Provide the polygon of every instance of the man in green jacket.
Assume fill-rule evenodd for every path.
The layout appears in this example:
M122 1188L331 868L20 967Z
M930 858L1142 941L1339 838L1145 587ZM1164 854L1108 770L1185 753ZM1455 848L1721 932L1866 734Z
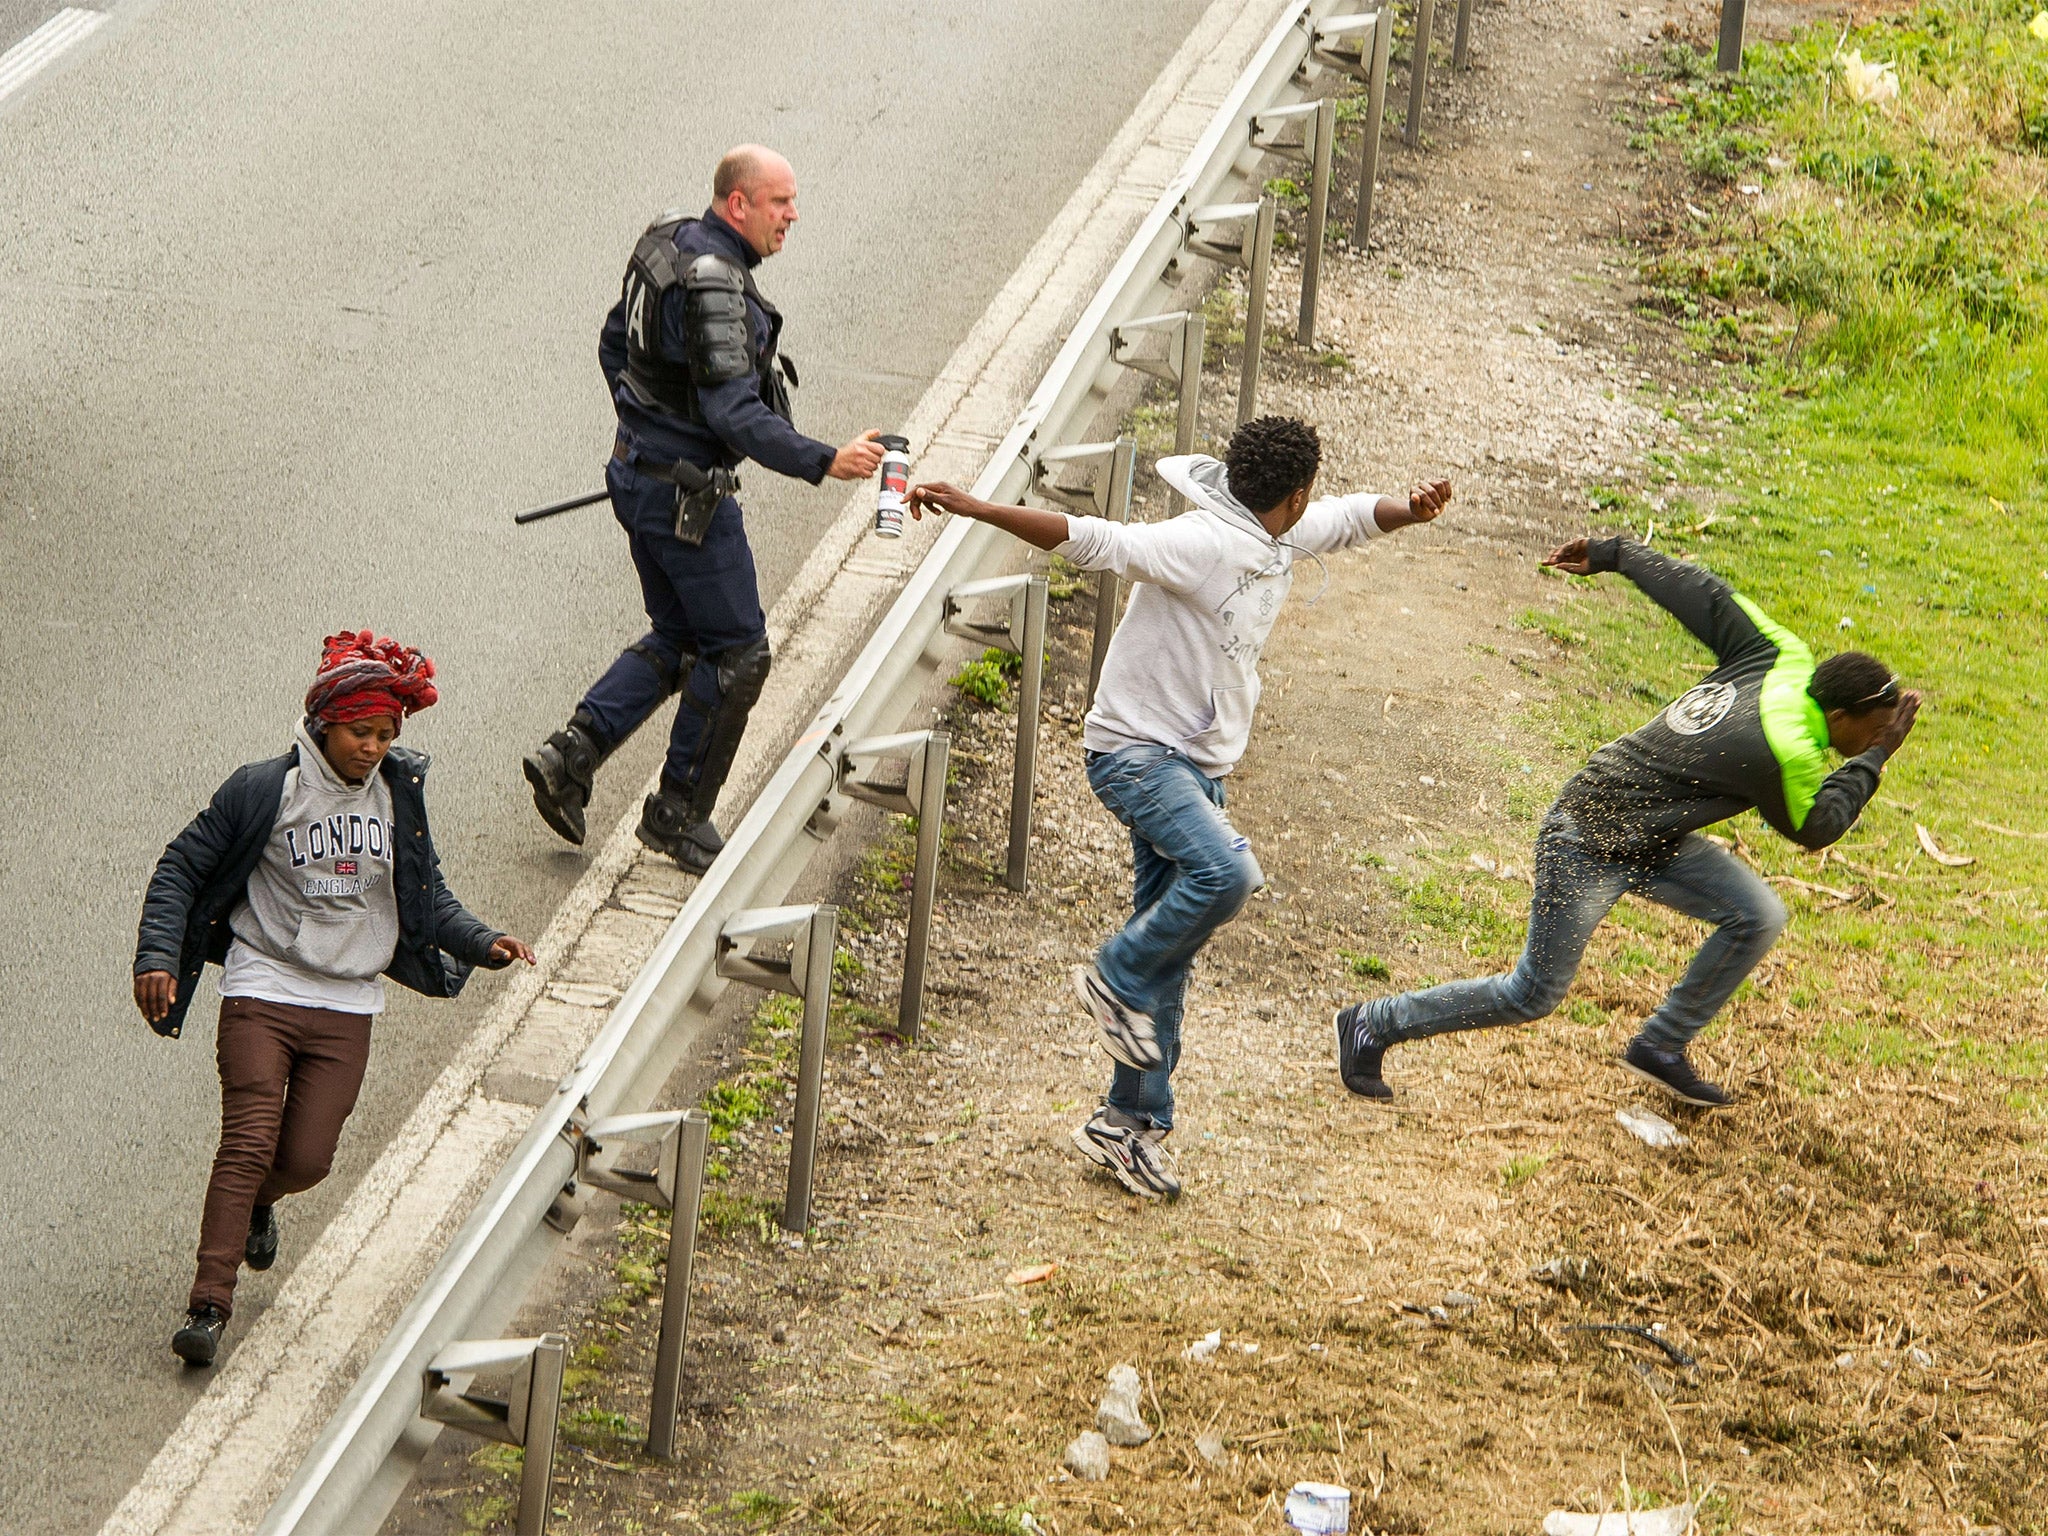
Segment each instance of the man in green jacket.
M1441 1033L1535 1020L1562 1002L1592 932L1622 895L1631 891L1714 926L1715 931L1621 1057L1621 1066L1690 1104L1714 1108L1731 1102L1725 1091L1697 1076L1684 1051L1770 949L1787 919L1785 907L1763 878L1699 830L1754 807L1776 831L1809 850L1827 847L1848 832L1877 788L1884 763L1906 740L1921 701L1873 657L1850 650L1816 665L1808 647L1711 572L1624 538L1574 539L1543 562L1574 576L1620 570L1715 653L1718 667L1644 727L1601 748L1566 785L1538 831L1530 928L1522 959L1509 975L1458 982L1345 1007L1336 1016L1338 1066L1348 1089L1366 1098L1392 1098L1381 1068L1388 1047ZM1830 750L1848 760L1829 773Z

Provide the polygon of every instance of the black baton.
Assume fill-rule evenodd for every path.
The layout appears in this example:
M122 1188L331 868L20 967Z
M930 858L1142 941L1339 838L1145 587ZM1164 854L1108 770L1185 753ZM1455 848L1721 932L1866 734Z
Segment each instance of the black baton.
M516 524L522 525L609 499L610 490L602 490L597 492L543 506L516 514L514 519Z

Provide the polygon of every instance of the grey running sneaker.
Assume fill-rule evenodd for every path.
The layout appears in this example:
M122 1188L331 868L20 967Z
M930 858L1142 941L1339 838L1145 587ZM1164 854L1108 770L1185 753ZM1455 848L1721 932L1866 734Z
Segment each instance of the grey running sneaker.
M1391 1100L1394 1091L1383 1081L1382 1064L1386 1046L1375 1032L1371 1012L1374 1003L1364 1002L1339 1010L1334 1017L1337 1059L1341 1078L1350 1092L1374 1100Z
M174 1334L171 1344L174 1353L189 1365L203 1367L213 1364L228 1319L227 1315L211 1303L189 1309L185 1322Z
M1162 1057L1151 1016L1128 1007L1111 992L1093 964L1075 967L1072 974L1076 992L1098 1024L1104 1049L1117 1061L1138 1071L1150 1071L1161 1065Z
M272 1267L278 1252L280 1235L273 1205L253 1206L249 1231L245 1241L244 1261L254 1271L263 1271Z
M1702 1108L1726 1107L1733 1102L1732 1096L1719 1087L1699 1077L1689 1063L1683 1051L1670 1051L1651 1045L1639 1035L1631 1041L1618 1061L1624 1070L1662 1089L1684 1103Z
M1174 1200L1181 1194L1181 1184L1173 1171L1158 1137L1164 1134L1110 1123L1106 1106L1071 1132L1074 1145L1086 1157L1110 1171L1127 1190L1144 1198Z

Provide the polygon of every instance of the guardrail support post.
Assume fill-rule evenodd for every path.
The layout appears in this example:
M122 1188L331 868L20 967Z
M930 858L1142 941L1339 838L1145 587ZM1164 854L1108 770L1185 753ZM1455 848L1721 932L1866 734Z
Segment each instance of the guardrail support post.
M1412 146L1418 144L1427 88L1434 20L1435 0L1418 0L1409 79L1409 98L1404 135L1405 142Z
M696 1242L708 1148L709 1119L699 1110L644 1113L610 1118L583 1129L578 1142L578 1181L672 1213L649 1416L648 1454L673 1460L683 1353L687 1334ZM618 1168L615 1159L627 1146L657 1142L653 1170L644 1172Z
M1028 854L1034 796L1049 588L1047 577L1034 575L993 578L964 584L947 593L943 626L947 632L1010 651L1022 659L1017 702L1016 739L1005 885L1020 892L1028 889ZM972 601L1003 596L1010 598L1005 622L996 625L967 618L965 608Z
M787 1231L800 1234L809 1228L834 960L838 928L838 908L827 903L746 910L733 915L719 932L715 963L716 975L799 997L803 1002L788 1181L781 1225ZM790 945L787 958L753 950L755 944Z
M1376 16L1370 45L1371 61L1366 71L1367 106L1362 135L1358 192L1351 242L1355 249L1364 251L1368 243L1385 111L1385 101L1394 17L1392 0L1384 0Z
M552 1471L567 1341L562 1334L550 1333L536 1338L466 1341L450 1344L435 1355L423 1372L420 1416L486 1438L524 1448L516 1528L518 1536L545 1536L550 1516ZM511 1379L504 1397L472 1389L472 1379L480 1372L499 1373L511 1367Z
M1313 342L1334 143L1335 102L1329 98L1255 114L1251 121L1253 146L1309 165L1310 182L1296 341L1305 348ZM1299 119L1303 129L1301 142L1281 142L1277 136L1282 124Z
M1125 435L1110 443L1093 443L1045 450L1030 462L1033 493L1072 509L1120 523L1128 521L1132 499L1136 451L1135 440ZM1111 572L1096 572L1097 592L1086 701L1092 705L1107 650L1118 620L1121 582ZM1094 467L1098 471L1089 490L1075 490L1059 486L1052 479L1058 465L1076 462Z
M1240 426L1256 413L1256 399L1262 356L1266 298L1277 206L1271 196L1264 196L1255 204L1218 205L1194 210L1187 215L1184 242L1188 250L1248 270L1245 318L1245 345L1237 403L1237 422ZM1240 227L1236 246L1223 245L1203 232L1206 226L1234 222Z
M1205 317L1198 311L1177 311L1137 318L1114 327L1110 331L1111 359L1117 365L1152 375L1177 387L1177 412L1174 453L1192 453L1199 424L1199 396L1206 335ZM1169 337L1164 357L1139 352L1135 344L1142 335L1164 331ZM1178 512L1185 501L1177 492L1169 492L1170 506Z
M837 766L838 789L844 794L915 817L917 825L916 850L898 1018L898 1034L911 1043L919 1037L930 928L935 897L950 748L950 732L930 730L852 741L840 748ZM905 775L901 786L866 775L886 757L904 762Z
M1716 67L1719 72L1739 72L1741 68L1744 43L1746 0L1722 0L1721 7Z
M1474 0L1458 0L1452 66L1457 71L1468 69L1471 20Z

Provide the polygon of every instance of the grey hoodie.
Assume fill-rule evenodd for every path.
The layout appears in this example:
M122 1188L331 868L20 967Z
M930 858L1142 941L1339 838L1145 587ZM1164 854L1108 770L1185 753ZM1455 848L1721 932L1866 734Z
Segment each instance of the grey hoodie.
M1137 584L1109 648L1093 707L1085 720L1084 747L1106 753L1139 743L1175 747L1212 778L1230 774L1244 752L1259 694L1258 660L1289 586L1295 553L1329 553L1379 536L1375 494L1359 493L1313 501L1295 527L1278 541L1229 490L1225 464L1205 455L1166 457L1156 465L1161 478L1192 501L1190 510L1159 524L1120 524L1093 517L1068 516L1069 537L1057 552L1082 570L1108 571Z
M379 772L352 786L335 771L303 723L295 735L299 761L286 774L271 838L229 922L234 935L221 980L221 994L369 1014L385 1004L381 974L391 963L400 933L392 876L393 810L389 786Z

